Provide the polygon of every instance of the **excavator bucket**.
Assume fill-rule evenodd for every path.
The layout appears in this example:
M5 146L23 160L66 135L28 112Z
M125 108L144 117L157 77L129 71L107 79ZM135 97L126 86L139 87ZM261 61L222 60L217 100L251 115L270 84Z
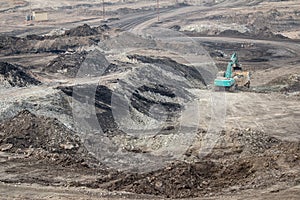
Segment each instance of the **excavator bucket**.
M233 76L238 87L242 87L244 86L249 88L250 86L250 81L251 75L249 71L242 71L238 70L240 71L234 71Z

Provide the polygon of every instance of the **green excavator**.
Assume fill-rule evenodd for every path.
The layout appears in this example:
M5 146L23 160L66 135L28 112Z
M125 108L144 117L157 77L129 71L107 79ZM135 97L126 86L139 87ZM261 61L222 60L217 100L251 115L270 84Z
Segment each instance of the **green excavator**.
M237 88L242 87L250 87L250 72L246 71L243 71L238 59L237 53L233 53L231 57L231 61L228 63L227 68L225 72L223 71L219 72L216 79L215 79L214 83L216 90L221 90L225 88L226 91L235 91Z

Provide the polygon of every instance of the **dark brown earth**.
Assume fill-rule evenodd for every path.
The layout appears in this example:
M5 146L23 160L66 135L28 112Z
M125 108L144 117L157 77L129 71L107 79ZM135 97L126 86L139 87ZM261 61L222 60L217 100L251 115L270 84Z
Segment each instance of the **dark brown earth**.
M121 190L158 195L173 198L182 198L202 196L209 194L215 195L225 193L229 191L233 193L239 190L258 188L264 188L279 182L284 182L289 185L297 185L299 173L297 167L300 162L299 158L300 154L300 143L293 143L283 142L271 137L266 136L264 133L247 130L234 130L229 133L224 133L223 137L212 153L206 157L194 163L174 163L168 166L163 169L146 174L136 174L130 175L106 187L111 190ZM233 146L230 145L229 141L233 141ZM289 172L284 172L287 168ZM293 170L298 171L294 174ZM265 182L261 182L262 178Z
M10 183L18 182L27 183L38 183L44 185L59 186L57 185L82 186L90 188L102 188L102 189L127 191L142 194L157 195L172 198L183 198L210 195L218 195L250 189L264 189L279 182L291 186L299 184L300 142L287 142L268 136L264 133L252 130L234 130L223 133L212 153L201 159L197 159L192 163L175 161L159 170L144 174L118 172L99 165L95 159L88 153L75 133L67 128L55 119L35 116L28 111L24 111L12 119L0 124L1 136L1 151L16 153L20 155L25 155L25 159L15 158L12 162L21 166L17 168L7 166L6 173L13 173L15 178L11 180L2 177L0 181ZM189 149L186 153L187 157L197 157L197 149ZM42 171L43 175L34 173L27 173L32 169ZM206 135L205 131L199 131L199 137ZM76 177L82 177L79 181Z
M1 133L0 147L1 151L12 152L10 153L26 154L31 158L44 160L54 164L58 164L63 163L69 165L86 165L86 160L93 159L92 157L88 155L88 152L82 144L79 137L72 131L59 122L57 119L51 119L34 115L25 109L12 119L1 123L0 127Z

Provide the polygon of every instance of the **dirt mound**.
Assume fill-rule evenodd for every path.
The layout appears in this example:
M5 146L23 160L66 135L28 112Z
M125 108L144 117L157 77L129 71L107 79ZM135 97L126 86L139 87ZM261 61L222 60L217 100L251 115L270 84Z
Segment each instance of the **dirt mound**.
M21 52L21 50L28 46L29 44L27 39L23 38L14 37L6 35L1 35L0 38L0 52L4 54L16 53L17 54Z
M25 53L40 53L44 52L59 53L68 51L70 49L75 49L79 47L86 46L94 45L98 43L99 39L92 40L91 38L85 37L77 38L79 37L69 37L61 36L49 37L45 37L32 35L25 38L14 37L8 36L0 36L0 53L6 55L11 55Z
M248 32L242 33L236 30L227 30L223 31L218 34L220 36L232 37L233 36L239 37L252 38L269 39L290 39L280 34L274 34L269 28L265 27L262 28L257 30L256 30L252 32L246 31Z
M1 139L1 144L11 144L12 146L10 150L11 152L15 152L19 149L36 148L41 148L51 153L74 152L78 151L80 145L80 141L78 137L72 132L65 127L56 120L48 119L43 117L39 117L26 110L21 112L16 116L12 119L4 122L0 125L2 133L4 134Z
M91 97L95 97L95 105L97 112L96 114L100 125L104 132L106 132L110 130L115 132L117 128L117 124L114 120L113 115L110 104L111 104L111 100L112 92L110 89L105 86L81 85L83 86L77 86L74 91L74 87L59 87L58 89L62 90L66 95L71 96L76 100L80 102L85 103L84 100L87 100L86 104L87 102L88 104L90 100L91 102ZM89 125L94 128L89 119L90 118L84 118L81 120L86 120Z
M128 56L129 59L135 59L144 63L147 63L156 64L169 66L173 68L183 74L189 80L195 84L195 86L202 87L206 85L206 83L202 75L197 69L178 63L175 61L169 58L160 58L150 57L138 55L131 55L133 56Z
M290 75L286 75L278 77L263 85L255 88L255 91L258 92L266 93L273 92L279 92L283 93L287 95L295 95L300 96L299 94L300 92L300 75L298 74L288 74Z
M218 142L212 151L206 157L199 157L201 142L207 133L203 130L199 132L196 141L185 154L187 162L175 161L158 170L141 174L129 172L118 172L113 169L107 171L103 166L95 168L99 173L92 171L88 174L93 176L89 179L82 179L66 177L63 173L57 178L57 171L50 170L45 178L38 179L44 184L56 185L67 182L68 185L77 187L104 188L112 191L116 190L174 198L187 198L230 194L244 190L255 189L265 189L278 184L283 184L291 186L296 185L300 179L300 143L283 141L269 136L262 132L246 129L244 130L234 130L221 133ZM72 166L89 162L91 158L75 134L55 119L36 116L28 111L23 111L14 118L0 124L0 151L16 152L33 156L49 166L55 163L63 164L67 163ZM28 173L21 176L20 182L32 183L36 174ZM85 176L88 172L82 171L83 167L71 168L76 171L76 177ZM109 101L105 88L101 88L102 93L101 97L103 102ZM100 102L96 102L98 109L109 110L107 106ZM39 167L44 166L39 163ZM135 152L138 154L143 152ZM16 173L23 173L18 171Z
M236 173L226 175L226 174L217 176L221 172L221 167L212 162L205 161L193 164L183 163L175 163L161 170L144 175L136 174L129 175L117 181L108 187L109 190L124 190L141 194L147 194L163 196L169 198L183 198L204 196L209 193L213 193L215 194L225 188L235 185L239 178L249 175L247 172L251 167L248 163L235 163L235 166L230 166L236 170ZM232 182L232 175L236 179Z
M265 188L282 182L292 185L296 183L300 176L300 171L296 168L300 163L300 142L284 142L269 136L261 132L249 130L233 130L222 135L219 142L211 153L207 156L194 161L192 163L176 162L162 169L152 172L144 174L131 174L120 178L116 181L104 187L111 190L125 190L131 192L158 195L174 198L183 198L203 196L211 196L219 194L231 193L242 190L257 188ZM195 151L199 152L199 149Z
M42 72L53 73L58 73L62 74L67 77L75 77L80 69L82 70L87 70L86 73L92 76L105 75L116 72L120 72L126 70L126 67L120 67L112 63L109 63L103 54L99 50L95 50L90 52L85 51L72 53L67 53L61 54L56 58L49 62ZM83 74L83 71L81 71L78 73Z
M48 63L46 67L45 67L43 71L45 72L56 73L60 73L65 75L69 77L75 77L81 65L86 58L88 52L84 51L83 52L79 52L68 54L61 54L56 58Z
M280 90L281 92L288 93L300 92L300 74L289 74L291 75L286 75L275 79L269 82L267 85L272 85L272 86L276 85L278 86L282 86L282 88Z
M280 34L276 34L271 31L268 27L263 27L259 29L255 31L254 30L253 37L257 38L268 39L290 39ZM248 34L251 35L251 33Z
M100 109L97 113L99 123L105 132L110 129L115 131L116 125L114 118L112 115L112 109L122 110L117 119L120 127L127 130L143 130L145 123L151 121L151 124L161 123L161 117L164 116L170 120L162 125L169 128L170 123L178 124L177 120L184 107L184 103L191 101L196 97L188 89L199 87L204 87L201 74L194 68L183 65L171 60L163 60L150 58L146 58L142 61L148 64L139 63L139 67L116 80L113 78L109 80L117 83L112 89L105 86L98 87L94 85L80 86L76 87L75 97L72 88L68 87L61 87L60 89L69 96L73 96L84 105L83 100L88 99L95 96L96 107ZM163 112L159 109L153 109L154 106L164 107ZM98 68L98 73L102 70ZM89 65L93 66L92 61ZM114 95L112 100L112 92ZM123 97L129 96L130 98ZM84 121L87 119L81 119Z
M96 27L91 27L86 24L66 31L65 30L64 34L39 36L40 35L29 35L23 38L19 37L14 37L6 35L0 35L0 53L7 55L25 53L32 53L51 52L56 53L65 52L70 49L74 49L79 47L86 46L96 45L100 40L100 36L106 31L111 30L107 25L103 25Z
M0 124L1 135L0 136L0 142L1 150L16 153L23 153L31 155L36 158L43 160L44 159L48 159L59 162L63 161L67 161L71 164L84 162L86 160L92 160L87 151L81 143L80 139L77 135L62 124L57 120L35 115L26 110L24 110L12 119L5 121Z
M221 32L217 35L222 36L238 36L236 37L246 36L246 34L244 33L242 33L236 30L226 30Z
M64 35L73 37L77 36L80 37L91 36L98 35L110 29L107 25L103 25L98 27L90 27L89 25L85 24L69 30L66 30Z
M14 65L4 62L0 62L0 86L5 87L24 87L34 85L38 85L42 83L31 76L31 75L27 73L19 66Z

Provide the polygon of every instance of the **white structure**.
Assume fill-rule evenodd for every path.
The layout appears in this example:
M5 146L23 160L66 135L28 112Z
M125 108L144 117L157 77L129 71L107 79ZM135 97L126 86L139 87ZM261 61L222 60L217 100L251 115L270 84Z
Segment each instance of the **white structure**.
M48 13L46 12L45 12L36 11L32 12L32 14L34 21L47 21L48 19Z

